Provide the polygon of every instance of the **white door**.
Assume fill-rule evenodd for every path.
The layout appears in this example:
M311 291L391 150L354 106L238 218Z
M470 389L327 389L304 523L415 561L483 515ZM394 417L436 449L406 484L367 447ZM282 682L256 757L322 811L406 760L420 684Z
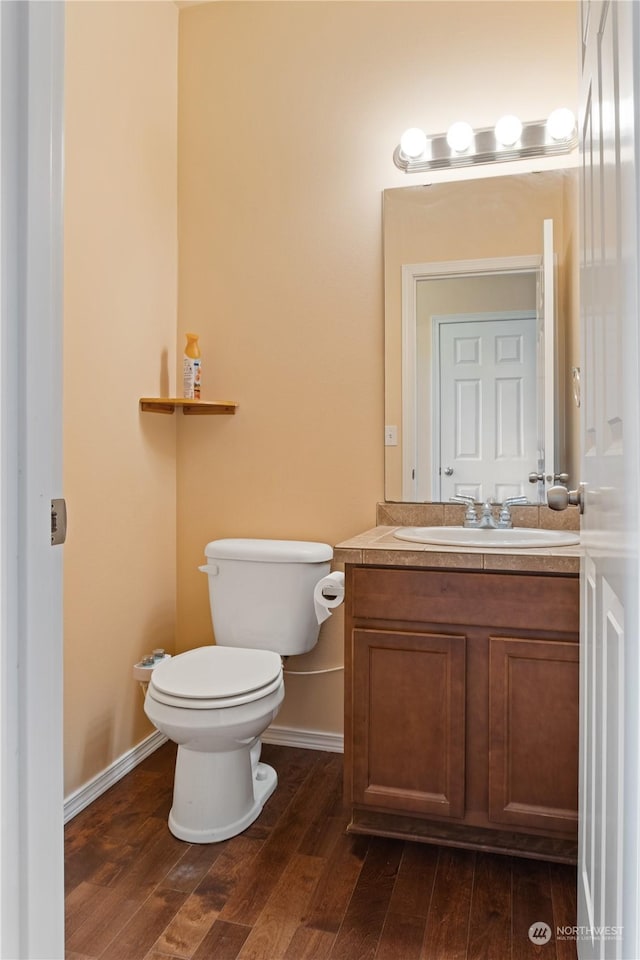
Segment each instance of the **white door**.
M640 8L636 2L582 2L583 78L580 99L580 134L582 157L580 208L581 218L582 433L585 510L583 520L585 555L582 571L580 816L578 891L578 951L580 958L618 958L636 960L640 957L639 902L639 833L640 623L638 601L638 551L640 543L638 285L638 177L635 120L637 97Z
M504 317L440 320L434 323L439 342L437 354L439 361L437 406L440 416L433 419L440 423L439 448L434 457L435 471L433 490L440 484L440 499L447 500L456 495L473 496L478 503L490 498L500 503L508 497L527 495L529 491L528 475L538 467L537 393L537 322L535 313Z
M5 960L20 958L55 960L64 956L62 737L62 546L51 547L51 499L61 497L61 482L62 130L63 3L11 2L0 2L0 323L0 786L0 956Z

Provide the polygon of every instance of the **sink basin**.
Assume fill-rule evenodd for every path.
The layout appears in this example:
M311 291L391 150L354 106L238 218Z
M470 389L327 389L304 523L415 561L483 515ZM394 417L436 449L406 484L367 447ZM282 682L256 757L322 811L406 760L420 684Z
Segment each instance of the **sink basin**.
M394 531L394 536L400 540L449 546L474 547L489 549L520 548L528 549L574 545L579 543L579 534L573 531L551 530L538 528L484 529L440 526L438 527L405 527Z

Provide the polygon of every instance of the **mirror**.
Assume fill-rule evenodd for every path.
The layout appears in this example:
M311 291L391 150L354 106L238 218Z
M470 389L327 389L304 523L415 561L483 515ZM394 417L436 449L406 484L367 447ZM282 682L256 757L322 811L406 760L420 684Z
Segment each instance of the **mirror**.
M459 494L500 501L509 496L526 495L530 502L544 502L546 490L560 473L575 479L578 462L578 413L570 370L579 367L577 236L577 170L558 170L391 189L384 191L385 347L385 497L387 501L435 502Z

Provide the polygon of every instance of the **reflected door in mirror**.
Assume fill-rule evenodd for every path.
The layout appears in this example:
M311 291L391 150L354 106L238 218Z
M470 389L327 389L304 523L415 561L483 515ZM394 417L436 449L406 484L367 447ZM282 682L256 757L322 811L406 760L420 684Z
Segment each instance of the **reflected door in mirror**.
M536 468L538 455L536 415L536 315L522 312L518 315L477 317L466 319L433 317L434 334L438 342L433 354L439 358L438 387L434 424L439 424L439 450L434 458L435 468L432 487L436 498L445 500L458 495L472 496L479 502L491 498L500 503L508 497L529 495L529 473Z

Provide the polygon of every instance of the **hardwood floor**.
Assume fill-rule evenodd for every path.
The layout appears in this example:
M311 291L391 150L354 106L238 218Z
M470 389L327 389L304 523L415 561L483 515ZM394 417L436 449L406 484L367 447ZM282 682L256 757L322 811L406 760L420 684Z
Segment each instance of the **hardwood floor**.
M175 839L168 831L175 747L167 743L67 825L65 842L66 884L67 960L310 960L576 960L576 940L555 935L558 928L576 925L575 867L381 838L347 835L341 801L342 755L265 745L262 758L276 767L280 782L258 821L242 834L219 844L191 845ZM532 943L527 933L533 923L547 923L554 933L548 944Z

